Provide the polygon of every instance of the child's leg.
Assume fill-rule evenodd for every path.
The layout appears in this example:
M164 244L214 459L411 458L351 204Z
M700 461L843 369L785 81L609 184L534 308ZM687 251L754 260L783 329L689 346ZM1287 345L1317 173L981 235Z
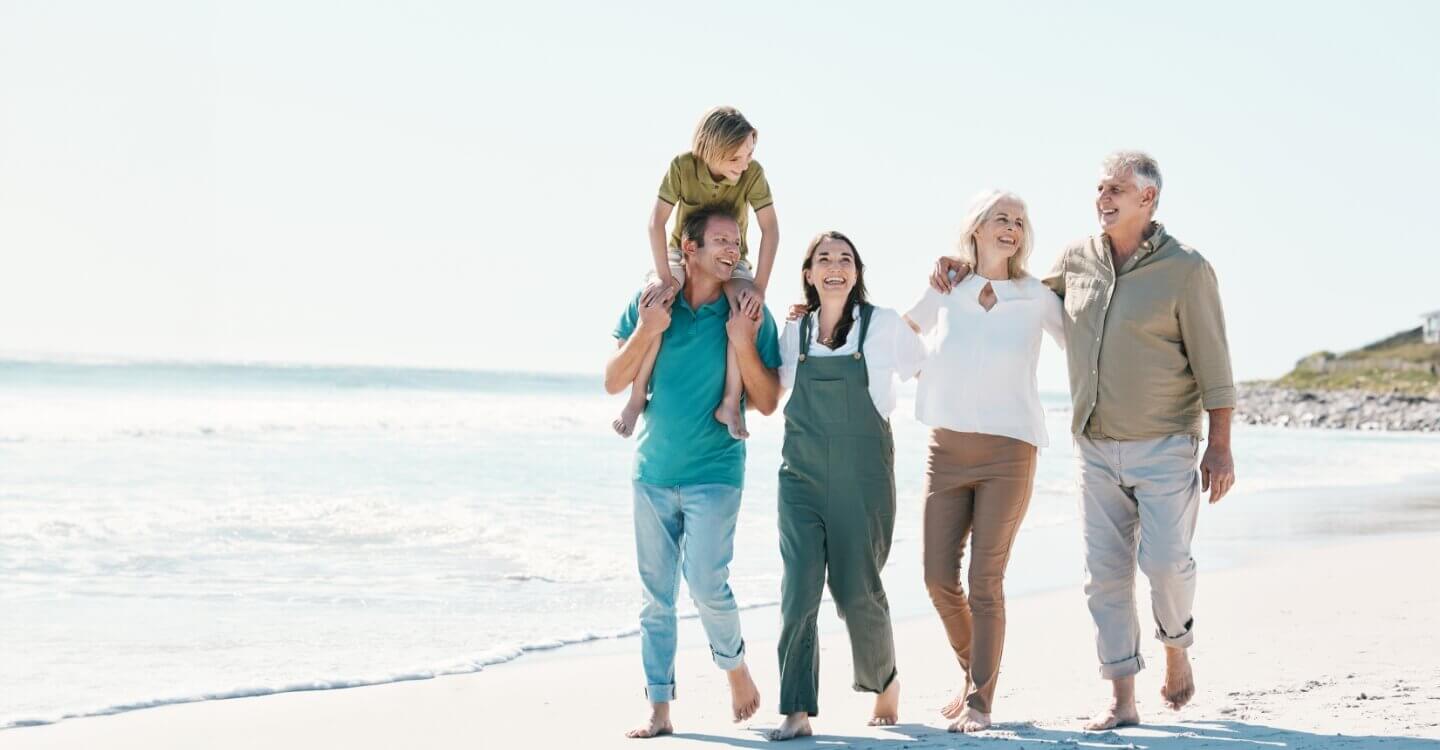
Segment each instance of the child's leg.
M622 438L631 436L648 401L648 386L658 354L660 343L658 339L649 349L633 383L629 397L619 417L612 422L612 427ZM676 249L670 251L670 271L677 283L683 286L685 275L683 263ZM673 296L662 301L668 306L673 303ZM655 277L652 271L650 278Z
M644 359L631 388L629 397L618 418L612 422L613 429L622 437L628 437L632 435L640 415L644 410L647 403L648 386L658 354L661 342L657 339L647 351Z
M714 414L714 418L726 425L733 439L745 439L749 437L741 401L743 390L743 383L739 373L738 359L733 347L727 343L726 352L726 368L725 387L721 402ZM737 265L734 276L724 287L733 314L741 314L738 308L737 297L740 292L747 289L753 289L753 278L747 278L748 268L743 262Z

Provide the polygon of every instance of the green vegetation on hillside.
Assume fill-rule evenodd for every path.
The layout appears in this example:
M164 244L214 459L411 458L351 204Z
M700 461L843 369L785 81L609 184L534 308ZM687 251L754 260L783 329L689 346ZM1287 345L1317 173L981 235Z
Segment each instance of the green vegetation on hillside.
M1358 389L1377 392L1398 392L1416 395L1440 393L1440 344L1423 343L1422 330L1418 327L1394 335L1356 350L1339 355L1328 352L1320 352L1302 359L1291 372L1274 383L1279 386L1307 390Z

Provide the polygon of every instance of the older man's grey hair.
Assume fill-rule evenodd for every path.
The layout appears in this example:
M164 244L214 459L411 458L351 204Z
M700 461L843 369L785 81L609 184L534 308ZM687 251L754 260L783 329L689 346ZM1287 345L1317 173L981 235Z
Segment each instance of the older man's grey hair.
M1156 191L1155 207L1158 208L1159 195L1163 186L1162 176L1156 160L1147 153L1140 151L1117 151L1107 156L1102 163L1102 173L1116 177L1130 175L1140 189L1149 186L1155 187Z

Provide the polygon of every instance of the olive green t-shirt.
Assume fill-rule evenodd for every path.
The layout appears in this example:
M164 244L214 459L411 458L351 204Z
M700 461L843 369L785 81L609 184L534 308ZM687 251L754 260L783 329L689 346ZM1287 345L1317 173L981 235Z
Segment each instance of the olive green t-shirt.
M752 210L757 211L773 204L770 187L760 164L754 160L737 180L716 181L703 161L688 152L676 157L671 163L658 191L658 198L676 207L669 244L673 248L680 248L683 223L689 213L704 206L719 206L728 209L738 221L740 232L740 253L742 258L748 258L746 239L748 220L747 204Z
M1140 248L1120 269L1114 268L1108 237L1099 235L1065 249L1044 283L1063 298L1068 362L1073 408L1073 434L1122 440L1144 440L1180 434L1200 435L1203 410L1234 408L1236 398L1222 306L1214 269L1198 252L1174 239L1156 222Z

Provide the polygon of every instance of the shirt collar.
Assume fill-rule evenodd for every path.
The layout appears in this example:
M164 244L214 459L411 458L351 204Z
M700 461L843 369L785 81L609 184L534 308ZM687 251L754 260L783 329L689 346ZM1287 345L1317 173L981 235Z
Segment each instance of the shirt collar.
M692 308L682 290L677 294L676 304L680 305L694 317L698 317L702 314L716 315L717 314L728 313L728 301L723 292L714 300L704 304L697 310Z
M1127 261L1122 271L1132 268L1144 259L1165 245L1169 237L1162 223L1152 221L1144 239L1134 255ZM1109 236L1102 233L1099 237L1099 247L1100 253L1107 263L1111 260L1112 245Z
M997 280L991 280L977 273L972 273L964 280L974 285L977 295L986 283L990 283L998 301L1003 301L1027 298L1028 296L1022 286L1013 279Z
M717 188L723 186L733 186L737 184L739 180L723 179L718 181L714 179L708 166L703 159L696 155L694 159L697 171L697 175L703 185L710 188Z

